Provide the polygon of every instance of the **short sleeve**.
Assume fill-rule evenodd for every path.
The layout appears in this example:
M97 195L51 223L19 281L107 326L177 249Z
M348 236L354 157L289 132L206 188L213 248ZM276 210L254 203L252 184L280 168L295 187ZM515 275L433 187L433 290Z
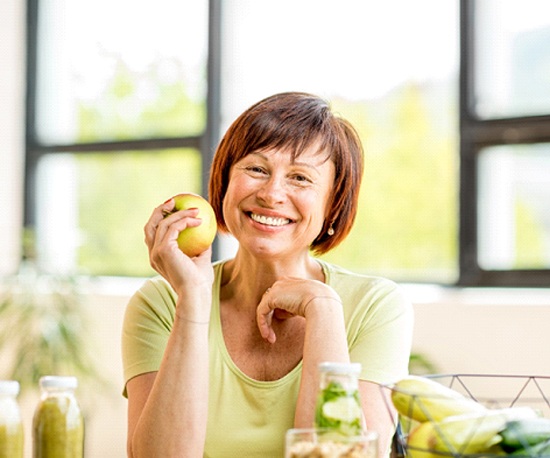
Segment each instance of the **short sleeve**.
M172 327L176 305L175 294L168 284L160 278L156 278L147 281L130 299L125 312L122 331L122 349L123 373L125 385L132 378L141 374L159 370L163 355ZM123 394L126 395L126 387Z
M413 323L414 318L411 304L398 285L388 280L380 279L371 287L369 291L358 303L353 321L350 325L349 341L351 361L361 361L363 370L360 378L379 383L391 383L404 377L408 372L408 367L412 343Z
M350 358L354 362L360 362L362 367L361 379L378 383L391 383L405 376L408 372L409 360L411 351L414 320L412 305L398 284L385 278L354 273L335 265L323 263L328 282L338 293L342 300Z

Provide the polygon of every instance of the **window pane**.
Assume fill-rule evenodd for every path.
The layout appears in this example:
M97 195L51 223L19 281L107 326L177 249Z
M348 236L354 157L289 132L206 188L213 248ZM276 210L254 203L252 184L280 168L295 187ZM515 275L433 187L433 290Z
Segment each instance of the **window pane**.
M486 148L481 151L479 162L478 195L478 221L479 265L487 270L538 269L550 269L550 144L533 145L503 146Z
M345 243L325 257L329 260L355 270L389 276L395 280L455 282L458 270L457 245L457 216L458 156L456 108L458 61L458 5L456 1L424 0L419 1L395 0L381 2L316 0L261 2L250 0L229 0L224 3L223 120L227 124L252 103L275 92L297 90L316 93L329 99L336 110L352 121L360 133L365 149L366 158L359 213L354 230Z
M129 152L79 155L67 154L53 154L45 156L39 164L37 244L39 259L46 270L78 272L93 275L118 275L139 276L150 275L152 271L149 266L147 250L144 241L143 228L153 209L170 197L180 192L190 192L201 193L201 160L199 151L186 149L148 152Z
M57 144L137 138L186 136L202 133L205 123L205 113L207 37L207 0L184 2L176 0L162 0L147 2L96 0L92 2L81 0L40 0L39 21L37 95L37 128L40 142Z
M550 3L546 0L513 0L503 2L499 0L480 0L474 3L476 8L475 47L475 98L474 109L477 115L483 118L496 118L537 115L550 113L550 32Z

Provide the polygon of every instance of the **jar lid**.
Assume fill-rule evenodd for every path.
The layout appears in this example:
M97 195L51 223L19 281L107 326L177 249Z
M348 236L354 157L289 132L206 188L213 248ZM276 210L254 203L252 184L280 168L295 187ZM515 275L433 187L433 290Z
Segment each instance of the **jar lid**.
M12 396L17 396L19 393L20 389L20 385L18 381L10 380L0 380L0 394Z
M323 362L319 364L319 372L329 372L337 374L346 374L359 375L361 368L361 363L343 363L327 362Z
M49 388L74 389L76 389L78 385L78 381L76 377L72 376L44 376L40 378L39 383L40 387L44 389Z

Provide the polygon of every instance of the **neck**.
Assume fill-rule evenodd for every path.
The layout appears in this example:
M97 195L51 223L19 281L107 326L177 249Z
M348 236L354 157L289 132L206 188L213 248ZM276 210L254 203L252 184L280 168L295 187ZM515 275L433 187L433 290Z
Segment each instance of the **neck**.
M277 280L284 277L294 277L314 279L324 281L322 270L318 262L307 253L300 257L294 257L290 260L282 259L258 259L239 249L234 259L225 262L221 288L221 300L229 300L238 296L241 305L252 304L256 307L265 291Z

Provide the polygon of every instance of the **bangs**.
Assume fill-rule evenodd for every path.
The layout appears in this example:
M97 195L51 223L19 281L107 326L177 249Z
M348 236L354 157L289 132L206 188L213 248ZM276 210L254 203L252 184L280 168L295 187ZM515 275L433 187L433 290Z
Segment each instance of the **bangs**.
M312 147L316 147L319 154L325 155L325 161L330 159L335 135L333 127L325 113L319 113L315 116L306 112L272 111L262 110L261 114L257 113L253 120L246 126L245 141L246 148L242 149L236 161L253 152L258 152L273 149L290 152L293 161Z

